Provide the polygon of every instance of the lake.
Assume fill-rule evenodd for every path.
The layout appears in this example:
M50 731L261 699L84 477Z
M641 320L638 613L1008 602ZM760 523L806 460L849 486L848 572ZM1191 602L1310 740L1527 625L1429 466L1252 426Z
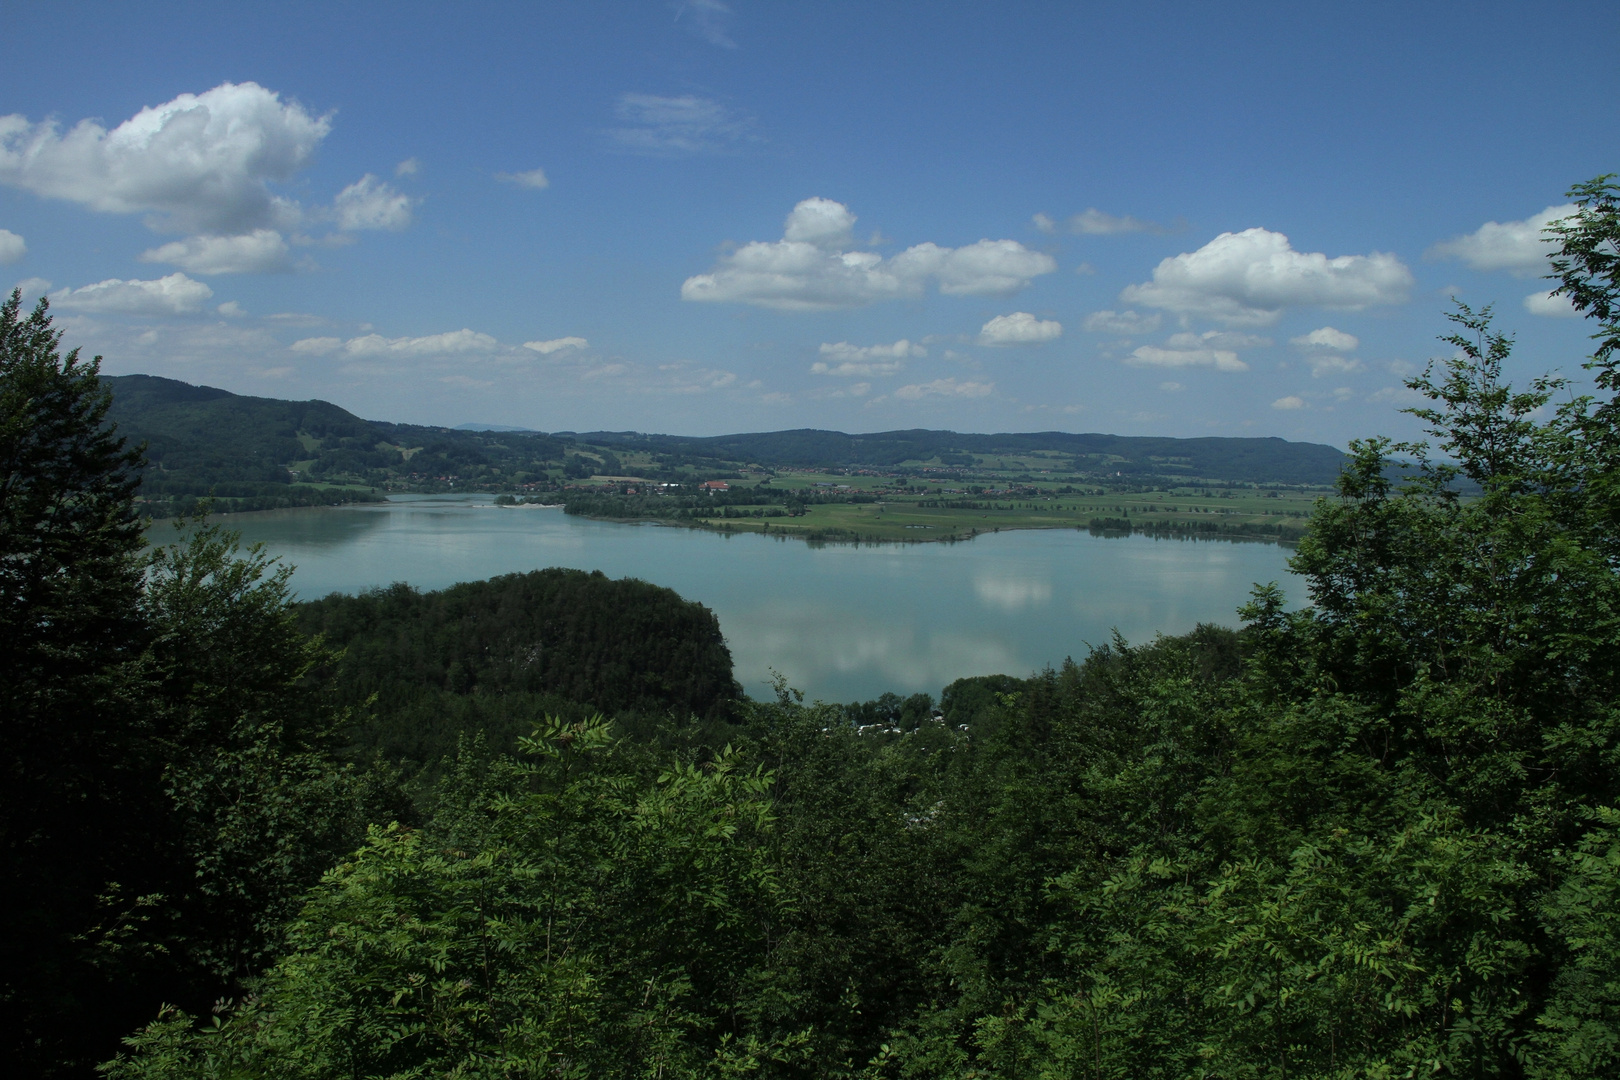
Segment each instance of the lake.
M1289 550L1266 544L1096 537L1077 530L1026 530L987 534L959 543L811 546L802 541L580 519L550 508L498 508L475 496L394 496L389 503L231 515L217 519L297 567L291 581L301 599L404 581L424 589L551 566L586 569L665 585L715 611L734 656L737 677L751 696L766 697L773 667L813 700L868 700L886 691L935 693L956 677L993 673L1023 675L1108 642L1115 627L1133 642L1188 631L1201 621L1236 625L1235 611L1257 582L1280 581L1295 604L1304 600L1303 584L1285 568Z

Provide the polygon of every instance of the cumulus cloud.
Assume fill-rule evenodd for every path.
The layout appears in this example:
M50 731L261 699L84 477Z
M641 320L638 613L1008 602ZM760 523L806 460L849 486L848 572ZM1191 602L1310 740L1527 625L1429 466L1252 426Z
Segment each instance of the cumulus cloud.
M271 229L259 229L247 234L234 236L202 235L168 243L142 253L139 257L142 262L172 264L192 273L208 275L239 273L262 273L284 271L291 269L288 246L279 232Z
M1152 281L1127 287L1121 294L1121 302L1163 309L1184 316L1205 316L1232 325L1269 325L1288 307L1315 306L1356 310L1370 305L1404 303L1414 282L1410 270L1393 254L1379 253L1335 257L1294 251L1285 235L1254 227L1239 233L1224 233L1196 251L1165 259L1155 268Z
M1359 347L1359 339L1353 335L1329 326L1319 328L1308 333L1290 339L1290 344L1303 353L1314 377L1352 372L1362 368L1362 362L1345 354L1352 352Z
M1169 368L1212 367L1217 370L1236 372L1248 370L1248 365L1237 357L1236 353L1229 350L1210 348L1165 348L1150 346L1143 346L1136 349L1124 360L1128 365Z
M219 305L215 310L221 315L228 318L237 318L244 317L247 313L237 301L228 301Z
M1523 305L1527 311L1535 315L1558 318L1576 318L1580 313L1571 305L1567 296L1561 295L1556 296L1549 292L1534 292L1524 298Z
M1155 222L1136 218L1129 215L1115 216L1093 208L1088 209L1059 222L1044 214L1034 214L1033 222L1040 231L1053 235L1061 230L1080 235L1115 235L1140 232L1162 234L1180 230Z
M23 237L5 229L0 229L0 264L7 264L19 261L26 253L27 247Z
M810 369L811 373L820 375L872 377L893 375L903 369L905 359L915 357L926 357L927 349L904 338L891 345L855 346L847 342L824 343L819 346L819 352L825 359L815 362Z
M1540 213L1519 221L1487 222L1474 232L1433 245L1425 254L1430 258L1457 258L1472 269L1483 271L1507 270L1518 276L1533 276L1547 273L1546 261L1553 247L1543 240L1543 231L1552 221L1575 214L1577 207L1567 204L1560 206L1549 206Z
M420 169L420 161L415 157L411 157L400 162L395 166L394 173L396 177L402 177L414 175L418 173Z
M412 219L412 200L408 197L374 175L367 173L358 181L342 190L335 200L332 211L339 228L346 231L373 230L397 231L408 226Z
M513 184L518 187L535 190L541 190L549 187L549 180L543 169L536 168L523 172L497 172L494 177L500 181Z
M1307 403L1299 396L1290 395L1276 399L1271 404L1271 408L1279 410L1296 410L1304 408Z
M1158 313L1143 315L1133 310L1117 312L1110 310L1101 310L1088 315L1083 325L1086 332L1125 335L1145 334L1155 332L1160 325L1161 317Z
M146 108L110 131L94 120L83 120L64 133L52 119L33 124L17 113L0 118L0 183L110 213L147 213L152 226L169 231L232 234L280 225L297 216L297 205L271 192L270 183L286 181L311 161L317 146L330 131L330 116L314 116L296 102L283 102L278 94L251 82L225 83L202 94L183 94L162 105Z
M797 203L784 222L784 241L808 243L816 247L834 251L841 251L853 245L852 231L857 218L846 206L835 201L814 196Z
M626 93L617 100L615 112L623 126L608 130L608 137L621 149L635 153L675 156L729 151L746 137L751 120L713 100L692 95L672 96Z
M1011 240L986 240L954 249L928 243L918 244L888 259L874 252L847 250L856 218L842 203L816 198L801 201L787 217L782 241L748 243L722 259L714 271L689 278L682 285L682 299L695 301L740 302L786 310L820 310L859 306L878 301L920 296L931 278L943 294L1004 296L1025 288L1033 277L1057 270L1054 259Z
M567 349L582 349L588 347L588 342L586 338L575 336L569 336L556 339L524 342L523 347L544 355L549 355Z
M65 309L93 313L114 313L152 315L171 315L195 313L213 296L212 290L206 285L178 272L156 280L132 280L110 279L75 289L65 288L50 296L51 305Z
M1290 339L1290 344L1305 351L1331 350L1341 352L1351 352L1359 347L1359 339L1353 335L1327 326Z
M1002 346L1028 344L1038 344L1053 340L1062 335L1062 324L1055 320L1039 320L1033 314L1025 312L1015 312L1008 315L994 317L984 324L978 337L979 345Z
M905 400L918 400L932 396L949 397L976 398L986 396L994 391L994 383L971 381L958 382L955 378L946 377L926 383L903 386L894 391L893 396Z

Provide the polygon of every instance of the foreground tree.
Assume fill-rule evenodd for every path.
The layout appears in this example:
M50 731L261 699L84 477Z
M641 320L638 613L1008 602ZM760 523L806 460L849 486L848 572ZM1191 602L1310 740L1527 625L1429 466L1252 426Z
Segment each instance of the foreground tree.
M329 657L297 628L283 570L257 551L241 552L233 536L191 521L177 544L148 555L134 501L141 459L105 421L109 397L98 379L98 363L63 352L43 301L25 317L15 292L0 308L0 739L4 752L0 806L0 1054L27 1075L85 1075L164 1000L203 1005L264 968L299 895L364 834L365 782L332 764L328 746L342 715L310 671Z
M150 871L131 850L156 797L154 762L143 746L147 720L138 704L145 679L145 630L139 617L141 524L132 507L141 458L104 423L111 399L98 382L99 358L81 362L76 349L63 355L44 300L24 316L16 290L0 307L0 743L5 749L0 798L0 1037L6 1049L42 1071L71 1042L82 1011L112 1008L126 990L122 952L150 905Z

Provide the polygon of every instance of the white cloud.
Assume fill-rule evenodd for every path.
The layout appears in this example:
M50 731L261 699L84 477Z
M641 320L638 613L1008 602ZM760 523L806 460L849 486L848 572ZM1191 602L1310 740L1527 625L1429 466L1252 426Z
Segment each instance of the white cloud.
M1284 308L1302 306L1358 309L1371 305L1405 302L1414 281L1410 272L1394 254L1378 253L1330 258L1323 254L1295 252L1285 235L1253 227L1240 233L1223 233L1198 250L1165 259L1155 268L1152 282L1129 286L1121 293L1121 302L1160 308L1182 315L1206 316L1231 325L1266 325L1274 322Z
M1457 258L1473 269L1483 271L1508 270L1518 276L1540 275L1547 272L1546 261L1554 246L1543 241L1543 231L1550 222L1577 212L1575 205L1548 206L1542 212L1522 220L1503 223L1489 221L1474 232L1433 245L1425 254L1430 258Z
M1206 331L1201 333L1184 331L1171 335L1166 343L1169 347L1179 349L1222 349L1231 350L1246 348L1266 347L1272 344L1271 339L1262 336L1230 331Z
M786 310L820 310L859 306L882 300L920 296L931 277L945 295L1006 296L1028 285L1031 278L1057 270L1054 259L1011 240L986 240L954 249L926 243L916 245L887 260L875 252L846 250L856 217L842 203L816 198L801 201L787 218L782 241L748 243L722 259L716 270L689 278L682 285L682 299L694 301L739 302Z
M343 351L347 356L362 359L397 356L440 356L490 353L501 349L500 343L491 336L464 328L457 331L425 336L389 338L373 333L353 338L343 343Z
M1305 358L1311 369L1313 377L1347 373L1360 370L1363 366L1360 360L1342 354L1351 352L1359 347L1359 339L1353 335L1325 325L1308 333L1290 339L1290 344L1306 354Z
M1159 384L1159 389L1168 392L1178 392L1184 389L1183 384L1173 381L1164 381Z
M213 294L209 287L178 272L156 280L132 280L110 279L76 289L65 288L50 296L51 305L71 310L98 313L120 313L154 315L186 314L196 312Z
M904 338L891 345L855 346L847 342L823 343L819 346L819 353L827 359L815 362L810 369L811 373L820 375L874 377L893 375L903 369L906 358L927 356L926 349Z
M993 392L995 384L975 381L965 381L959 382L953 378L943 378L927 383L903 386L894 391L893 396L905 400L919 400L931 396L977 398L985 396Z
M1359 345L1359 339L1354 335L1326 326L1290 339L1290 344L1304 351L1332 350L1342 352L1354 351Z
M52 285L51 281L37 277L30 277L16 283L14 288L20 291L25 302L30 302L48 293Z
M1235 372L1248 370L1248 365L1239 359L1235 353L1228 350L1208 348L1163 348L1151 346L1143 346L1134 350L1124 362L1132 366L1179 368L1207 366L1217 370Z
M549 180L543 169L536 168L528 171L514 173L508 172L497 172L494 177L500 181L513 184L519 187L536 190L542 190L549 187Z
M23 237L4 229L0 229L0 264L7 264L19 261L27 253L27 247Z
M333 212L339 228L348 231L375 229L397 231L408 226L412 219L412 200L369 172L358 181L342 190L334 201Z
M564 349L582 349L588 347L588 340L582 337L571 336L562 338L539 341L531 341L523 343L523 347L545 355L550 355Z
M343 343L342 338L326 336L328 337L314 337L297 340L289 346L290 350L297 353L309 355L327 355L342 347Z
M200 235L168 243L141 253L140 261L172 264L196 274L267 273L291 269L288 245L279 232L269 229L258 229L250 233L236 236Z
M1062 229L1078 235L1115 235L1139 232L1161 234L1176 231L1156 222L1139 219L1129 215L1115 216L1093 208L1089 208L1083 212L1073 215L1061 223L1044 214L1034 214L1033 223L1041 231L1052 235Z
M622 149L632 152L659 155L679 155L731 150L745 136L751 121L713 100L691 95L673 97L625 92L616 103L616 115L627 126L611 129L607 135Z
M268 184L287 181L307 164L330 129L330 117L315 117L297 103L283 103L278 94L251 82L221 85L200 95L183 94L162 105L147 108L110 131L93 120L82 120L64 134L51 119L33 125L22 115L0 116L0 183L112 213L150 213L153 227L185 232L234 233L281 225L297 214L297 205L274 194Z
M1026 248L1016 241L982 239L975 243L954 249L938 247L931 243L916 245L889 260L897 271L907 276L932 274L938 276L940 292L950 295L1006 296L1026 288L1032 278L1057 270L1056 262L1049 256Z
M420 161L415 157L411 157L400 162L396 165L394 173L397 178L414 175L418 173L420 169Z
M1008 315L994 317L984 324L977 339L980 345L1001 346L1028 344L1038 344L1053 340L1062 335L1062 324L1055 320L1039 320L1033 314L1025 312L1015 312Z
M1277 399L1271 403L1271 408L1279 410L1296 410L1304 408L1306 404L1304 400L1298 396L1291 395L1283 397Z
M245 316L247 313L237 301L228 301L219 305L216 309L219 314L228 318L239 318Z
M1558 318L1571 318L1578 317L1580 313L1571 305L1568 297L1563 295L1554 296L1549 292L1535 292L1526 296L1523 301L1523 305L1526 310L1535 315Z
M797 203L784 222L784 240L788 242L802 242L833 251L841 251L853 246L852 231L857 218L846 206L835 201L814 196Z
M1156 313L1144 316L1133 310L1117 312L1110 310L1102 310L1088 315L1084 323L1084 329L1088 332L1128 335L1152 333L1158 329L1162 317Z

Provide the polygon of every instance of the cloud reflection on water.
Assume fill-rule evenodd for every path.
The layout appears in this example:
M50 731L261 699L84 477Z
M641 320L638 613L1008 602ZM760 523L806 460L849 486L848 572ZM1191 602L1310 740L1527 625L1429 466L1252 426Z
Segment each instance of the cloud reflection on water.
M843 701L872 698L886 691L934 693L957 677L998 672L1022 675L1107 642L1116 626L1130 641L1150 640L1156 632L1183 633L1202 620L1232 625L1253 583L1288 579L1285 551L1272 546L1093 537L1073 530L1003 532L956 544L811 547L798 541L590 521L552 511L499 509L464 495L365 506L234 515L222 520L297 566L292 585L305 598L405 581L424 589L550 566L568 566L665 585L715 611L735 657L738 678L753 696L764 696L769 667L814 698Z

